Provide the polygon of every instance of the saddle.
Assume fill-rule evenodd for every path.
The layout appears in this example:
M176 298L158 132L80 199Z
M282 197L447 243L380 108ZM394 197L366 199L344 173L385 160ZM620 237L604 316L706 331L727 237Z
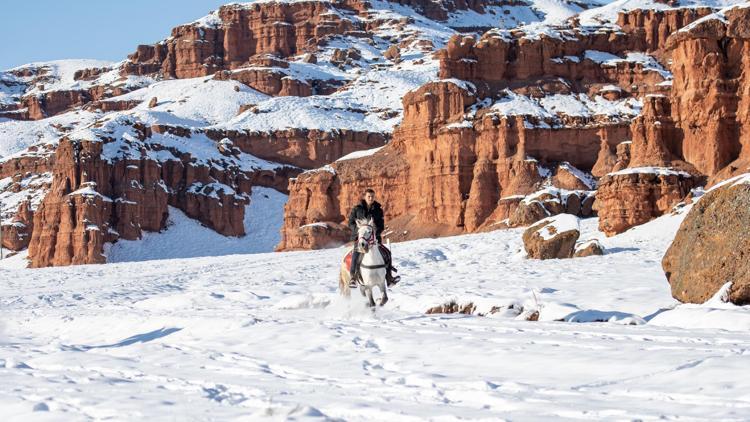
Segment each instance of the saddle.
M398 272L392 265L392 255L390 250L384 245L380 243L379 248L387 270L388 284L390 286L395 285L400 280L400 276L392 277L391 272ZM344 257L344 262L347 268L351 268L353 251L350 250ZM351 284L361 283L361 278L358 264L355 279L351 280Z
M386 265L390 266L392 262L391 259L392 259L391 252L385 245L380 244L379 247L382 256L386 264ZM350 250L344 258L344 262L347 268L351 268L351 262L353 253L354 252Z

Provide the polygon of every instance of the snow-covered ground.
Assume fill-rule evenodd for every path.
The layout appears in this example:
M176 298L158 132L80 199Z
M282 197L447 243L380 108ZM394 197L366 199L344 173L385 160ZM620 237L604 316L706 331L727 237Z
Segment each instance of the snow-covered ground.
M605 256L562 260L538 261L523 259L520 229L393 244L394 254L404 280L391 292L389 304L371 313L359 296L348 302L336 294L338 262L344 250L222 256L32 270L0 269L0 412L3 421L116 419L181 420L543 420L746 420L750 403L750 380L745 374L750 355L750 310L713 302L703 306L675 306L659 262L683 216L667 216L610 239L595 231L596 219L582 221L582 240L598 237L609 251ZM495 305L500 311L489 315L425 315L426 309L452 301L475 304L477 313L486 313ZM515 318L520 310L541 312L538 323ZM190 250L196 246L183 238L172 248Z

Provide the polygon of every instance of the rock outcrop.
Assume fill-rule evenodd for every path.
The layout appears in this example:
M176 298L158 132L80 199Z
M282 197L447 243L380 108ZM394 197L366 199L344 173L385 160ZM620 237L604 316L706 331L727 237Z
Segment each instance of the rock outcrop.
M171 37L164 42L153 45L141 45L122 67L123 74L141 75L159 73L166 77L179 78L190 78L210 75L222 70L231 70L247 66L252 57L258 55L270 55L285 57L314 51L328 36L355 33L363 30L342 14L336 12L330 2L302 1L292 3L272 2L225 5L202 21L173 28ZM364 3L354 0L337 3L337 7L356 12L364 10Z
M396 240L479 231L501 226L512 214L524 197L540 190L547 171L543 163L568 162L565 166L591 169L596 161L603 127L562 128L552 133L547 129L528 126L522 116L501 117L487 113L471 122L464 120L464 113L477 102L471 86L447 81L427 84L404 97L404 119L390 144L373 155L364 158L337 162L326 169L303 173L290 183L290 197L285 213L285 223L279 249L297 248L303 242L296 239L298 228L307 224L328 222L339 223L344 220L350 206L358 200L365 188L373 187L386 205L386 219L390 221L391 239ZM590 215L593 197L580 192L564 197L572 198L569 203L581 215ZM563 169L558 171L558 183L570 188L580 187L579 183ZM565 212L567 203L561 207L551 208L544 216ZM603 129L613 137L621 127L614 124ZM561 198L559 193L543 199Z
M446 47L438 53L441 65L440 77L466 80L476 84L481 97L492 95L502 89L534 84L539 89L555 93L568 93L571 89L579 91L599 91L614 84L618 98L622 92L640 94L657 93L663 90L658 84L665 81L664 75L641 62L625 60L603 64L597 61L596 54L605 53L620 55L630 51L661 52L666 46L667 37L673 32L712 12L711 7L699 8L679 8L665 11L637 10L620 14L618 20L623 30L603 29L593 32L575 27L556 29L558 36L543 35L528 37L521 31L506 33L490 30L477 40L473 36L457 35L452 38ZM564 78L569 83L559 84L556 78Z
M206 135L211 139L217 142L227 139L242 152L267 160L307 169L321 167L355 151L371 149L384 146L388 141L390 137L387 133L359 131L345 129L330 131L311 129L293 129L263 132L232 130L205 130Z
M536 259L561 259L573 257L575 250L576 243L580 235L577 217L566 214L562 214L555 217L545 219L528 228L523 234L523 239L524 247L529 258Z
M632 227L643 224L668 212L688 195L691 189L701 184L701 179L684 172L658 168L632 168L615 173L608 174L601 179L596 195L596 201L594 205L599 217L599 229L610 236L623 232Z
M668 38L671 34L697 20L715 12L712 7L685 7L664 10L644 9L636 9L623 13L618 14L617 24L630 38L629 46L632 51L660 52L666 47Z
M577 243L575 247L574 257L578 257L599 256L604 255L605 249L597 239Z
M324 223L314 223L302 226L297 228L297 233L289 237L290 241L285 246L285 250L302 250L321 249L341 246L350 241L351 231L346 225L327 222Z
M750 185L746 176L744 183L729 183L707 193L696 202L681 225L673 242L664 256L662 264L674 298L682 302L702 303L714 296L726 283L731 283L728 299L738 305L750 305L750 264L747 257L750 252Z
M118 154L113 157L104 152L105 145L116 140L62 140L55 153L52 186L34 215L29 252L32 267L99 263L104 262L103 244L120 239L134 240L141 237L143 231L159 231L165 227L169 205L183 210L187 216L198 220L210 228L226 236L244 236L244 209L253 184L280 188L295 170L281 167L275 170L244 170L232 159L203 162L190 154L165 149L157 139L150 143L152 136L176 136L157 132L151 128L133 127L133 135L122 141ZM174 158L164 161L153 157L166 154Z
M683 198L691 188L705 183L705 176L715 183L746 170L750 164L750 121L745 93L750 89L750 81L747 76L750 64L746 56L750 45L750 10L746 7L734 7L706 17L672 34L667 40L664 50L671 55L674 79L670 96L646 96L642 113L631 125L632 139L631 158L628 165L633 171L628 175L617 174L604 177L600 183L596 206L599 211L601 230L611 235L647 221L666 212ZM640 169L651 166L691 174L691 179L674 176L634 176ZM605 150L601 155L603 163L613 161Z
M733 162L750 160L750 107L747 93L750 87L750 62L748 58L750 50L750 9L746 7L734 7L696 23L670 36L668 47L672 54L674 79L672 91L672 118L682 130L681 156L703 174L711 177Z
M9 223L5 223L0 226L0 230L2 230L2 247L13 251L17 251L27 248L31 239L31 235L33 231L33 215L31 202L27 200L21 203L14 217Z

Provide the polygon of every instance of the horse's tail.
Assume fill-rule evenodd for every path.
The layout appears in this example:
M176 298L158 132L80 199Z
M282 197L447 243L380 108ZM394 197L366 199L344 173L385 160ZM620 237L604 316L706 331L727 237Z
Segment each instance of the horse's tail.
M339 277L339 286L340 294L345 297L350 297L351 293L349 285L349 279L350 275L349 271L346 267L345 263L342 263L340 270Z

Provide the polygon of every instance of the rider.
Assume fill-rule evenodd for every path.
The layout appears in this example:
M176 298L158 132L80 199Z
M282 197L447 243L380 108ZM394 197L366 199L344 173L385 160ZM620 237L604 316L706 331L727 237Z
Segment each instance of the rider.
M382 244L382 233L384 230L384 216L382 207L375 199L375 191L372 189L367 189L361 202L354 206L350 213L348 223L352 233L352 240L357 240L357 220L372 218L376 229L376 237L379 244ZM390 252L385 248L381 248L386 267L386 280L389 286L398 282L400 277L393 277L392 272L397 270L392 267L392 262ZM352 255L350 270L350 275L353 284L354 282L360 255L355 244Z

